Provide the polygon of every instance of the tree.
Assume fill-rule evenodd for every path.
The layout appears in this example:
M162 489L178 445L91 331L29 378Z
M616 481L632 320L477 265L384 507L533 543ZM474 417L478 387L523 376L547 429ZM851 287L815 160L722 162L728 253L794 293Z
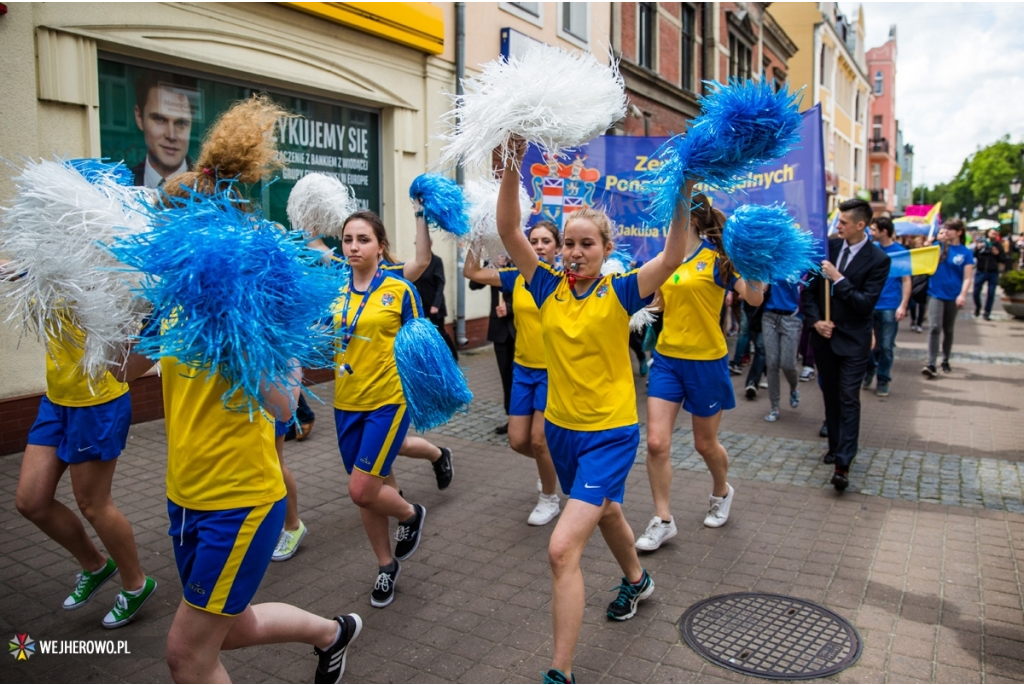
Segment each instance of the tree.
M925 204L934 204L939 201L943 202L945 216L960 214L972 219L975 206L980 205L985 208L998 204L998 198L1002 195L1009 195L1009 183L1015 176L1024 180L1024 143L1011 143L1009 134L994 143L979 149L972 155L965 159L958 174L948 183L939 183L930 189L919 187L914 191L914 201L919 203L924 189Z

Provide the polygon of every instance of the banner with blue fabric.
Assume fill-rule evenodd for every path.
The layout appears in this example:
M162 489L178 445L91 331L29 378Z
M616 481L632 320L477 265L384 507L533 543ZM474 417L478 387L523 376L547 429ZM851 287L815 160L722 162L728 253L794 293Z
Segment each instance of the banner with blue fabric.
M619 247L626 247L637 263L648 261L662 249L668 226L650 226L641 176L659 163L652 155L667 138L658 137L602 136L556 160L531 145L524 160L524 184L534 206L528 224L544 219L554 222L561 229L567 216L583 207L597 207L606 211L619 227ZM804 112L800 147L784 157L765 164L758 173L750 174L745 183L728 194L719 192L708 193L713 205L728 215L739 205L784 203L799 225L817 237L823 257L826 240L826 196L820 104Z

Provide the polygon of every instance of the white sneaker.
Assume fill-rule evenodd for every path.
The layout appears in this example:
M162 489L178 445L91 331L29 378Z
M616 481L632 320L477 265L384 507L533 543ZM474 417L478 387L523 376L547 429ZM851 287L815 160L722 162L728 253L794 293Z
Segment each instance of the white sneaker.
M727 484L728 494L724 497L715 497L713 494L710 498L710 506L709 511L704 521L704 526L714 528L721 527L727 522L734 494L734 490L732 486Z
M545 525L554 519L560 512L560 501L557 494L547 495L541 493L538 498L537 504L528 518L527 524L535 526L540 526Z
M537 483L537 489L538 493L542 493L543 491L542 479L538 478Z
M799 380L802 382L807 382L814 379L815 375L814 368L809 366L804 366L800 375Z
M655 515L650 521L643 535L635 542L635 548L641 551L653 551L658 549L663 542L677 535L677 529L674 522L674 517L666 522Z

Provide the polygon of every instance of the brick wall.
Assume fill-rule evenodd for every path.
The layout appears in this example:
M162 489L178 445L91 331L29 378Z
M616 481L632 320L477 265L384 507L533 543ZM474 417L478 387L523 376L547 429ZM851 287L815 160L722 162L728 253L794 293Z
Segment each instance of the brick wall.
M658 25L658 75L677 87L681 86L681 31L677 24L663 16L659 16ZM658 3L663 8L668 5L675 6L676 14L680 14L678 3ZM659 14L665 10L662 9Z
M620 29L621 33L620 44L623 58L635 63L637 59L637 3L633 2L623 2L621 5L621 25Z
M36 418L42 393L0 400L0 455L23 451L27 443L28 433ZM164 412L161 381L159 376L154 375L142 377L131 383L132 423L146 422L163 418ZM488 344L486 339L488 324L488 318L480 318L466 321L466 332L469 342L466 347L470 349ZM307 383L323 383L332 381L334 373L332 369L305 370L304 376ZM453 324L448 324L446 328L454 338Z

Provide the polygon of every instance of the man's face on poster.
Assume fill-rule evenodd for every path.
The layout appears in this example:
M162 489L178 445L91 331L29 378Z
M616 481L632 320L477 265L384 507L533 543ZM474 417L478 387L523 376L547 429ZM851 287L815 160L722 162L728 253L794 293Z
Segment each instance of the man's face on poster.
M157 172L166 177L177 171L185 160L188 150L192 124L192 112L188 97L184 92L170 87L158 86L150 88L145 106L141 111L137 105L134 109L137 126L143 133L150 164Z

